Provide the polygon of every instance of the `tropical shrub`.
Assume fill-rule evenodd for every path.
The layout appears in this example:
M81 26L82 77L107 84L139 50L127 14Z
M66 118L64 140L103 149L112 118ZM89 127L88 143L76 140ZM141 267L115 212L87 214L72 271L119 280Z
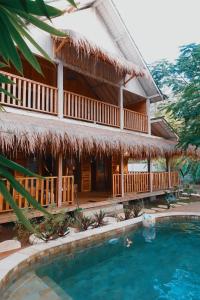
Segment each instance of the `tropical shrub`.
M100 227L105 225L106 223L104 219L106 215L106 213L104 211L100 210L100 211L94 214L94 218L95 224L94 226L96 227Z
M85 216L82 214L80 214L76 219L76 223L75 223L77 227L80 231L86 231L89 227L94 226L95 222L95 221L92 217L86 216Z
M132 208L133 210L133 212L134 218L138 217L142 209L142 205L139 203L135 203L137 204L134 204Z
M44 217L43 221L35 226L35 232L36 236L37 236L45 241L51 240L60 237L67 235L69 232L69 227L71 223L71 218L67 215L64 213L58 213L60 214L52 215L48 215Z

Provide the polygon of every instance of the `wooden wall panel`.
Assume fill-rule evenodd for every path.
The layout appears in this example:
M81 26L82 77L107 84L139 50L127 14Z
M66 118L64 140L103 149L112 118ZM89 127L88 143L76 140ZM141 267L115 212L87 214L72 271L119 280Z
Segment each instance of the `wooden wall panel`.
M81 164L81 192L90 192L91 190L91 164L90 159L82 159Z
M38 56L36 57L41 67L43 75L39 74L23 57L21 57L23 65L23 75L26 78L42 83L52 86L56 87L57 85L57 65L50 62L41 57ZM9 68L3 68L2 70L6 72L20 76L22 76L19 72L16 71L15 67L11 65Z
M63 81L64 86L64 90L76 93L81 95L99 100L99 98L95 92L93 90L91 85L90 87L90 83L81 75L71 70L64 68L64 83Z
M146 100L145 100L143 101L142 101L135 103L134 102L129 104L128 106L127 104L125 108L132 110L137 112L146 114L147 112L146 104Z

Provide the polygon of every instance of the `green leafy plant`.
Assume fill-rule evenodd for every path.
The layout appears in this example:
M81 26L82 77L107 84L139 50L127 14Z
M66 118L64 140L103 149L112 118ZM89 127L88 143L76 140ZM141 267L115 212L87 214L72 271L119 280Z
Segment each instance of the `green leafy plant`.
M164 200L165 200L167 204L167 206L168 210L171 206L171 204L175 203L177 200L177 199L174 193L173 192L165 191L165 193Z
M100 227L105 225L106 223L104 219L105 219L106 215L106 213L104 211L100 210L100 211L94 214L94 218L95 224L94 226L96 227Z
M82 214L81 214L76 218L76 222L75 223L77 227L80 231L86 231L89 227L94 226L95 222L95 221L92 217L86 216L85 216Z
M191 195L194 191L190 184L185 184L183 187L183 193L186 193L190 198L191 196Z
M69 227L71 223L71 218L67 215L64 213L58 213L60 214L45 216L45 217L43 221L35 226L35 232L36 236L37 236L45 241L51 240L60 237L66 236L69 232Z
M133 218L134 214L133 212L133 208L131 207L127 207L125 208L124 209L124 220L127 220Z
M167 94L169 100L160 106L160 113L166 114L167 113L169 117L169 121L174 129L178 132L179 138L179 146L185 149L187 149L190 144L196 147L200 147L200 103L199 99L200 87L200 71L199 67L200 63L200 44L193 43L180 47L180 52L178 58L172 63L166 60L162 60L150 66L152 74L157 84L163 92Z
M59 36L64 36L64 33L56 29L41 18L51 21L51 19L61 15L65 12L47 4L45 0L0 0L0 27L4 29L0 31L0 38L2 42L0 44L0 69L13 65L18 72L23 75L23 69L20 54L28 61L37 72L42 73L41 68L35 56L30 49L29 43L33 45L40 53L44 57L49 60L50 60L48 55L32 37L28 28L30 24L48 33ZM11 194L9 192L4 182L3 178L7 179L13 188L26 198L29 203L35 208L40 210L46 214L49 214L38 203L19 183L12 175L12 171L15 170L26 176L38 176L1 155L0 158L0 192L12 208L20 221L30 232L34 231L33 227L30 222L25 216L22 211L17 205ZM0 73L0 84L5 83L14 83L6 76ZM0 86L0 92L8 95L12 98L12 95ZM75 6L75 2L72 0L67 0L70 4Z
M134 204L132 208L133 210L133 212L134 218L138 217L142 209L142 205L139 203L135 203L137 204Z
M13 229L16 234L17 239L21 242L22 246L27 246L25 245L29 244L29 238L31 234L29 230L24 226L24 224L18 221L15 224L14 228Z

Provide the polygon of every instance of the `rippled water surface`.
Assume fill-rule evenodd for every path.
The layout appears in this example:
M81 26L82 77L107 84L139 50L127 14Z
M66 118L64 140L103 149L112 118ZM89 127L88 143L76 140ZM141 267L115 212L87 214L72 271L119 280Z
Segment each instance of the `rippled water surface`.
M88 300L97 299L113 300L122 299L128 300L132 299L149 300L164 299L175 300L196 300L200 299L200 222L195 221L187 222L171 222L158 223L155 229L148 230L141 228L136 231L122 236L118 239L107 241L102 244L75 254L74 256L63 256L51 262L47 265L39 267L32 273L54 291L58 295L58 299ZM126 247L126 241L127 237L133 242L130 248ZM32 286L32 293L30 290L30 296L37 292ZM16 299L14 293L10 299ZM22 299L40 299L27 297ZM57 299L48 297L47 299Z

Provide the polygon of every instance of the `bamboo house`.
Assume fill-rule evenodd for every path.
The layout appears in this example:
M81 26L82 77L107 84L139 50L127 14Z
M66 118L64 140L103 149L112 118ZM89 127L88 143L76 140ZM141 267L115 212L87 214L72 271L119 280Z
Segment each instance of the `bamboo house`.
M4 94L0 94L0 102L5 109L0 115L0 147L2 153L35 172L44 176L46 179L23 177L16 172L15 176L44 207L54 204L58 207L66 207L71 210L75 208L78 202L84 208L99 206L163 194L164 190L172 188L179 184L179 176L177 172L170 169L170 159L185 154L176 147L177 137L166 121L162 118L151 120L150 111L151 104L163 100L162 96L133 40L111 0L106 1L93 1L80 9L64 15L54 20L54 26L64 31L67 36L60 38L37 32L35 28L30 27L30 31L36 40L51 56L53 64L36 54L41 65L44 76L39 75L22 57L24 72L24 77L20 76L13 67L8 68L1 72L9 77L15 84L2 84L3 88L12 93L16 98L12 98ZM146 172L133 172L129 170L129 160L146 161L148 168ZM151 161L160 158L166 159L166 170L159 172L152 172ZM10 191L20 207L28 207L26 200L14 190ZM0 195L0 216L4 215L12 209Z

